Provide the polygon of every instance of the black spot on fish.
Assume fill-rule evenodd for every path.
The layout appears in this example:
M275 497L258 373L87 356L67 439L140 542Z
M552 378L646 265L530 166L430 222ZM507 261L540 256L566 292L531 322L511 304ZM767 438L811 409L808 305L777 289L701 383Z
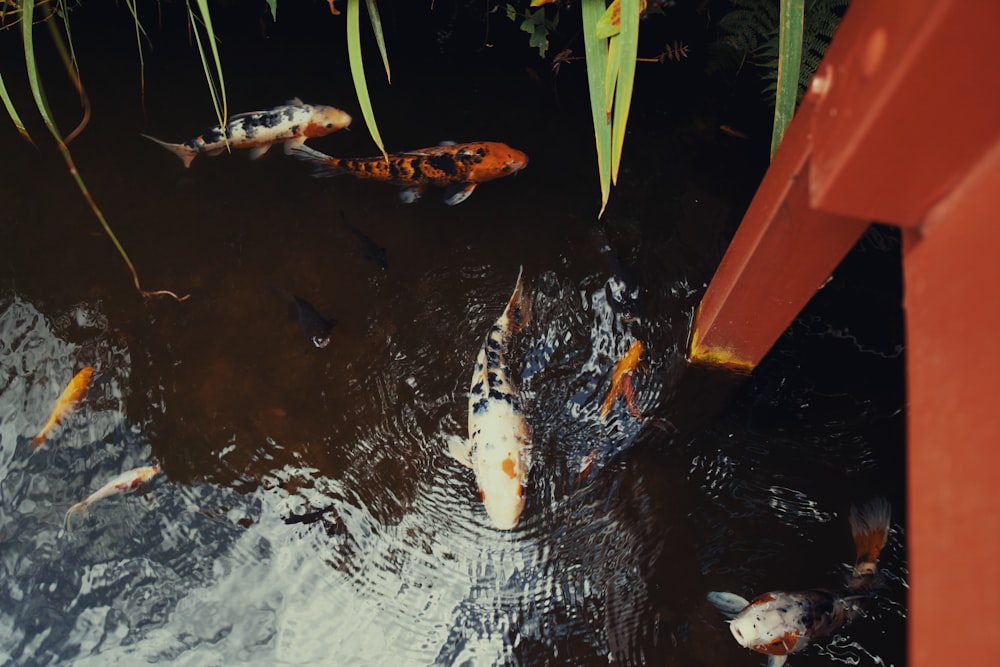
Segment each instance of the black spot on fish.
M473 405L473 414L481 414L487 410L490 402L488 398L482 398Z
M499 377L497 373L493 371L490 371L487 376L489 385L491 389L495 387L501 386L504 384L503 379Z
M477 395L482 393L483 389L483 384L481 380L470 388L470 393Z
M501 365L500 355L496 352L491 350L487 350L486 356L487 360L487 367L491 367L495 368Z
M496 338L490 337L487 341L487 348L490 350L499 352L501 345L500 341Z
M427 157L427 162L430 167L448 176L454 176L458 174L458 166L454 158L449 155L434 155Z

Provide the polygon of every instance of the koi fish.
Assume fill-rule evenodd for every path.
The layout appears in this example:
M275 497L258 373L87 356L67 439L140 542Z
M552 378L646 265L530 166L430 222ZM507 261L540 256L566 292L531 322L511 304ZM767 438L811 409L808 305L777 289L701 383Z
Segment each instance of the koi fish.
M58 399L55 406L42 430L31 440L31 446L33 450L39 449L45 442L49 433L62 418L72 410L88 390L93 372L93 367L87 366L74 375Z
M638 365L643 349L641 341L636 340L631 345L627 352L616 364L612 378L612 384L601 407L601 414L602 418L607 415L618 396L624 396L630 412L638 419L644 419L635 404L634 389L632 381L632 376Z
M419 199L429 186L445 189L444 200L447 205L456 205L466 200L480 183L495 180L520 171L529 163L527 155L502 143L494 142L477 142L461 144L447 144L405 152L389 154L387 159L382 156L359 158L336 158L302 145L292 148L292 155L312 164L314 177L330 177L347 173L357 178L377 180L404 186L399 198L405 203L412 203Z
M65 527L67 532L71 530L70 520L73 514L86 510L90 504L104 498L121 493L126 493L134 490L160 472L161 468L160 464L147 467L141 467L122 473L111 480L98 490L79 502L70 507L65 516Z
M145 134L140 134L177 155L187 169L199 154L217 155L226 150L227 141L230 147L240 149L250 149L250 159L257 159L266 153L274 144L283 143L286 155L296 146L301 146L309 138L324 136L349 126L352 120L351 116L342 110L330 106L305 104L297 97L283 105L267 110L238 114L228 118L225 127L215 126L204 131L198 136L185 142L177 144L165 142Z
M288 305L290 317L298 322L305 337L317 348L324 348L329 344L331 331L338 321L334 318L326 318L309 302L277 286L271 285L272 290L276 296Z
M751 137L745 133L732 127L728 125L720 125L719 128L722 132L732 137L745 140L751 140Z
M730 630L737 642L743 647L768 655L768 667L782 667L789 654L801 652L814 640L830 634L863 613L862 604L869 599L874 586L878 558L886 543L890 526L891 510L887 500L878 497L860 510L852 507L849 520L856 549L856 558L850 582L845 592L816 589L791 592L781 591L768 592L749 601L734 593L710 592L707 599L724 614L730 617Z
M531 429L525 417L518 392L511 382L504 357L511 335L522 329L530 319L529 305L523 295L522 271L519 272L515 288L503 312L490 329L478 354L470 386L468 406L468 422L469 438L464 449L451 452L459 461L473 470L487 514L498 529L509 530L517 524L524 505L524 486L530 466Z

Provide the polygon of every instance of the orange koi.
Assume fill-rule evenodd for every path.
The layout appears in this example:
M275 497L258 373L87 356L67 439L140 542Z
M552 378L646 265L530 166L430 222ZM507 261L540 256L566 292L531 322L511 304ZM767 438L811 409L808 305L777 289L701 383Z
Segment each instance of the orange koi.
M601 408L601 417L605 417L620 394L624 396L630 411L637 419L644 419L635 404L634 389L631 378L638 364L644 348L641 341L635 340L625 354L617 363L613 373L611 386Z
M295 146L300 146L309 138L324 136L349 126L352 120L351 116L342 110L330 106L305 104L297 97L283 105L267 110L243 113L229 117L224 126L216 126L203 131L200 135L185 142L176 144L165 142L145 134L141 135L177 155L187 169L199 154L217 155L229 148L250 149L250 159L257 159L266 153L274 144L283 143L286 155Z
M65 516L65 526L68 533L71 529L70 520L73 514L86 510L90 504L104 498L121 493L126 493L134 490L162 471L159 463L153 466L141 467L123 473L117 476L86 498L70 507Z
M58 399L55 406L46 423L39 433L30 442L34 451L40 448L45 442L49 433L65 414L71 411L88 390L93 372L93 367L87 366L74 375Z
M528 155L500 142L476 142L460 144L447 144L388 155L388 160L382 156L359 158L336 158L302 145L294 147L291 152L295 157L313 164L313 177L328 177L345 174L364 179L376 180L403 186L400 198L405 203L412 203L422 196L427 187L445 188L445 204L456 205L469 197L478 184L498 179L518 172L528 164Z

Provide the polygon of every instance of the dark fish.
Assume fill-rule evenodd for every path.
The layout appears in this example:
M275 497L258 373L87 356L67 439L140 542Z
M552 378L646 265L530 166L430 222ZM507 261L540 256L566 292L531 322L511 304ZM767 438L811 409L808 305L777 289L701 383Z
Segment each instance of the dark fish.
M611 245L602 228L596 227L592 234L592 240L595 246L609 264L610 275L605 285L605 292L609 306L626 322L638 319L641 315L641 305L640 301L641 291L639 284L631 270L626 266L617 252Z
M323 348L328 345L332 329L338 321L333 318L327 319L309 302L279 287L271 285L271 289L278 297L288 305L290 315L293 319L297 319L304 334L309 341L318 348Z
M359 229L345 221L344 228L353 233L359 240L362 246L363 254L364 258L374 262L384 271L388 268L386 248L380 246L376 243Z

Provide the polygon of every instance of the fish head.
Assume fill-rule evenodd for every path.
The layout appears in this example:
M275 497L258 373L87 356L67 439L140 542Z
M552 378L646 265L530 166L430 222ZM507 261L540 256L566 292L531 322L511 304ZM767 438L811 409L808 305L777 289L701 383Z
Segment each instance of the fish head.
M499 142L482 142L478 143L463 145L458 152L457 158L469 165L470 176L468 180L473 183L479 183L497 179L517 172L525 168L528 163L528 157L525 153Z
M495 527L502 530L510 530L516 526L524 506L524 484L526 473L524 461L514 450L505 452L505 456L485 461L473 455L473 466L483 503L487 513Z
M307 137L317 137L326 135L347 127L352 123L352 117L346 112L331 106L313 105L308 124L302 134Z
M802 621L809 617L808 600L794 594L779 592L771 592L759 596L744 608L730 623L730 630L736 640L741 646L763 654L781 656L801 650L809 643L809 626Z

